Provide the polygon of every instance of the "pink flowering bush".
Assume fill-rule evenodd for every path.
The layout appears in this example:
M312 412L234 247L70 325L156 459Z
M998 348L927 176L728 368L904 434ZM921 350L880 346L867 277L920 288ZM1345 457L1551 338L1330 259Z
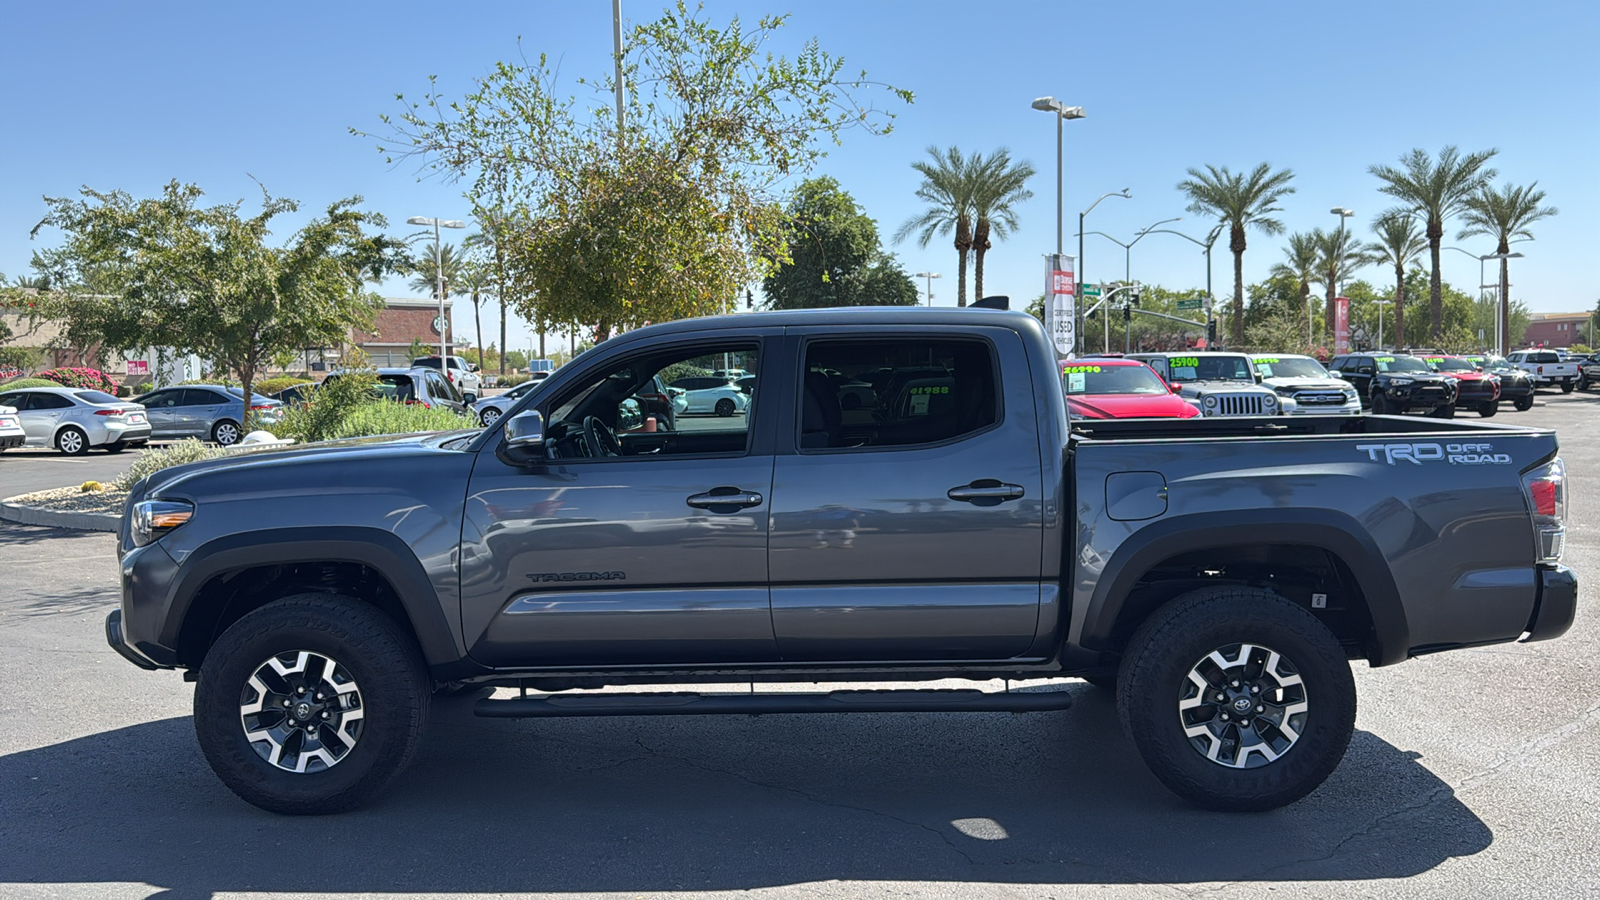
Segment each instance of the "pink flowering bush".
M97 369L85 367L62 367L39 372L38 377L68 387L100 390L111 393L116 390L116 382L108 375Z

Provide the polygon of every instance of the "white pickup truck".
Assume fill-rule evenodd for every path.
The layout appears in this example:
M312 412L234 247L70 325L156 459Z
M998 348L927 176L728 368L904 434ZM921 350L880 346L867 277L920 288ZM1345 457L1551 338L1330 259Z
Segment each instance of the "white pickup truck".
M1578 363L1574 361L1562 362L1560 354L1552 350L1522 350L1510 353L1507 357L1508 362L1527 373L1536 386L1559 386L1563 393L1571 393L1575 388L1580 376Z

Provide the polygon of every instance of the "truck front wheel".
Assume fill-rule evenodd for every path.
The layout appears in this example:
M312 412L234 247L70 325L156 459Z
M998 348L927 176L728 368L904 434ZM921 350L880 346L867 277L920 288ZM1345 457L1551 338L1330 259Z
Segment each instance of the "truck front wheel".
M319 814L346 811L369 801L404 768L417 746L426 721L432 687L415 644L390 617L358 599L327 594L300 594L277 600L247 614L227 629L207 653L195 692L193 721L202 751L218 777L240 798L267 811L288 814Z
M1334 636L1308 611L1269 591L1245 588L1211 588L1180 596L1152 615L1130 639L1119 674L1118 707L1121 723L1154 774L1173 792L1211 810L1257 811L1277 808L1300 799L1321 785L1342 759L1353 731L1356 709L1355 683L1343 651Z

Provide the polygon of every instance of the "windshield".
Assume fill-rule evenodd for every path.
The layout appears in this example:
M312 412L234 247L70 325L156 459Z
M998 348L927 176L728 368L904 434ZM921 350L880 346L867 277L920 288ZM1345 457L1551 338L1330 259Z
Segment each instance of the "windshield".
M1168 390L1154 371L1144 365L1105 365L1071 363L1062 365L1062 382L1065 393L1069 395L1098 394L1169 394Z
M1233 356L1174 357L1168 358L1169 380L1177 383L1203 381L1240 381L1254 384L1255 380L1249 359L1243 355Z
M1454 372L1474 372L1478 370L1470 361L1464 359L1448 357L1430 357L1425 360L1429 367L1435 371Z
M75 396L79 399L92 404L115 404L121 402L114 396L104 392L92 390L76 391Z
M1431 371L1422 360L1414 357L1399 357L1382 356L1374 358L1378 371L1384 373L1427 373Z
M1296 378L1329 378L1327 372L1318 361L1309 357L1258 357L1254 360L1257 371L1265 378L1281 377Z

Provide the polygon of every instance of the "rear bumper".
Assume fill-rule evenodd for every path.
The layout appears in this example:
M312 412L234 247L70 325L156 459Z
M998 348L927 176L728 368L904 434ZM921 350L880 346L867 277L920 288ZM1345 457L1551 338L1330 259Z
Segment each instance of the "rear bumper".
M1556 638L1566 633L1575 619L1578 585L1575 574L1565 566L1539 569L1539 593L1522 642L1542 641Z
M25 433L19 432L14 434L0 435L0 449L9 449L23 446L26 439Z

